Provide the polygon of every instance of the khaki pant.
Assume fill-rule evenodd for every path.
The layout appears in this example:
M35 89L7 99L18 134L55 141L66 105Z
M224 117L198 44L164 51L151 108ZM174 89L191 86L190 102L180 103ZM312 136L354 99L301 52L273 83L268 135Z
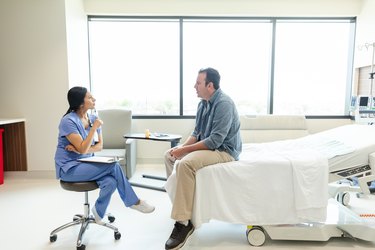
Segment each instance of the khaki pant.
M169 177L172 172L174 163L175 161L176 177L177 181L175 198L174 198L171 216L175 221L185 221L192 218L192 212L195 189L195 177L198 170L209 165L233 161L234 159L231 155L225 152L216 150L215 151L209 150L199 150L188 154L180 160L176 161L172 158L168 157L168 151L165 155L165 163L167 170L167 176Z

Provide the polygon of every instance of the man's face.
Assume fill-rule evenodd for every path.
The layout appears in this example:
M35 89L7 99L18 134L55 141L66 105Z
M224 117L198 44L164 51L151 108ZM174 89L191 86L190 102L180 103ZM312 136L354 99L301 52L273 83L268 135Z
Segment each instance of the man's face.
M211 83L206 86L206 73L199 73L195 84L194 87L196 90L197 96L203 99L208 100L210 96L210 94L208 88Z

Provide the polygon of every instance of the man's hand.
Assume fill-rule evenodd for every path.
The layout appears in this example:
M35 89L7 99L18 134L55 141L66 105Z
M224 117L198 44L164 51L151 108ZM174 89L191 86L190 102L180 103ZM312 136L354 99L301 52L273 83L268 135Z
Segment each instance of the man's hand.
M183 147L179 146L172 148L169 153L170 153L171 156L174 157L175 161L177 159L181 159L185 154Z

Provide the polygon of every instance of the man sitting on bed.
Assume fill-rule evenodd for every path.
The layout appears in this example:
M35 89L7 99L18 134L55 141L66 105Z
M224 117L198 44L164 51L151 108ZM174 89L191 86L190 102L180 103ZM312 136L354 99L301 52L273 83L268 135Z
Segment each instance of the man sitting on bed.
M237 160L242 149L242 142L240 136L240 123L238 114L234 103L231 98L224 93L220 88L220 75L218 71L212 68L206 68L199 71L195 85L197 96L202 99L198 106L195 128L191 135L183 144L168 150L165 154L165 163L168 177L170 176L175 164L177 182L175 198L174 198L171 216L176 222L173 230L165 245L165 249L180 249L195 229L191 222L193 203L195 188L195 175L198 170L209 165Z

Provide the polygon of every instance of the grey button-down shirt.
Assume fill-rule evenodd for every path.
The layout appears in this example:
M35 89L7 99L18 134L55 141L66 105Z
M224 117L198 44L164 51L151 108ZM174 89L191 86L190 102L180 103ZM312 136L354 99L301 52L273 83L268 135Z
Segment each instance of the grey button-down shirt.
M196 118L196 123L195 128L192 134L199 141L203 141L208 148L214 150L225 151L231 155L237 161L242 150L242 143L240 135L240 123L238 114L234 101L219 88L212 96L209 101L203 100L199 103Z

